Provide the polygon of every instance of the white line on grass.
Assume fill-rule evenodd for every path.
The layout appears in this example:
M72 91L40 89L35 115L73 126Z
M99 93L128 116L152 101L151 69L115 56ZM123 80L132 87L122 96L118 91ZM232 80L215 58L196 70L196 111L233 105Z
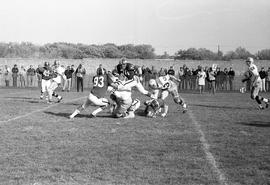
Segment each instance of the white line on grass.
M209 152L210 147L201 128L201 126L196 120L191 110L188 110L188 115L189 115L191 119L193 124L194 124L196 129L200 135L200 141L202 144L204 152L208 161L213 168L214 172L218 175L218 180L221 185L228 185L227 181L224 174L221 171L218 167L217 163L214 157L210 151Z
M11 118L7 120L0 121L0 125L2 123L6 123L12 121L22 118L23 118L38 112L44 111L50 108L54 107L58 105L63 104L63 103L57 103L52 105L51 105L41 109L36 110L32 112L30 112L26 114L22 115L12 118ZM85 98L87 97L85 96L79 98L68 100L70 101L65 101L64 103L68 103L71 102Z

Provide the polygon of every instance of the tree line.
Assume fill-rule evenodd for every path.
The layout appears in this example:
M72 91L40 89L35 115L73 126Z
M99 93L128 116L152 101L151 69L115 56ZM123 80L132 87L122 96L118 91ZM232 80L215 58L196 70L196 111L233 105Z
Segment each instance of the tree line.
M178 59L183 60L187 59L196 60L228 60L241 59L245 59L248 57L253 57L259 60L270 60L270 49L264 49L259 51L255 54L251 54L249 51L242 47L239 47L234 50L235 51L230 51L225 54L221 51L216 52L216 53L204 48L200 48L198 49L194 48L190 48L186 50L180 50L175 54L174 59Z
M91 44L93 45L67 43L63 42L50 43L43 45L36 45L29 42L13 43L15 42L6 43L0 42L0 58L58 58L71 59L94 58L119 58L124 57L130 59L167 59L169 58L177 60L222 60L245 59L251 56L257 59L262 60L270 60L270 49L264 49L259 51L255 54L251 54L249 51L242 47L237 47L234 51L230 51L225 54L221 51L215 52L205 48L190 48L185 50L181 49L176 52L173 56L169 55L166 51L163 55L155 55L155 49L150 45L145 44L137 45L130 44L122 45L117 45L112 43L108 43L103 45L99 45Z
M49 43L41 46L35 45L29 42L24 42L20 43L0 43L0 57L3 58L58 58L71 59L94 58L118 58L125 57L131 59L150 59L155 58L154 48L150 45L143 44L141 45L135 45L131 44L123 45L118 46L110 43L102 45L93 45L77 44L61 42L53 43Z

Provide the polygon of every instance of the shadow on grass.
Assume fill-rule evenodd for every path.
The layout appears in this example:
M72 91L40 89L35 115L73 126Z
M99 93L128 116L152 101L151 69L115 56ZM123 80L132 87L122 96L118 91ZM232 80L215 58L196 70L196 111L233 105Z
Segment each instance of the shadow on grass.
M26 97L4 97L10 99L14 101L18 101L32 103L41 103L42 99L41 101L40 98L36 98Z
M245 122L241 121L243 122L237 122L237 124L248 126L259 127L270 127L270 122L264 121L255 121Z
M47 114L55 116L69 118L69 115L71 115L71 113L65 113L61 112L55 113L57 112L44 111L45 114ZM75 116L78 118L91 118L90 114L79 114ZM96 118L100 117L101 118L115 118L111 115L105 115L99 114L101 115L97 115Z
M250 110L255 108L253 107L236 107L232 106L216 105L210 105L194 104L190 104L190 106L201 107L211 108L218 109L226 109L241 110Z

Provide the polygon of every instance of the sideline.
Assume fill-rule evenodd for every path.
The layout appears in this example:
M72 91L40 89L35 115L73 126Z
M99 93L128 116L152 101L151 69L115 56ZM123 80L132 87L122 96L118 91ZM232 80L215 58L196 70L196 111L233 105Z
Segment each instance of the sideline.
M57 103L54 104L41 109L36 110L32 112L30 112L26 114L22 115L12 118L8 119L9 120L4 120L0 121L0 124L5 123L16 120L22 118L26 117L35 113L37 113L43 111L44 111L50 108L55 107L61 104L68 103L82 99L88 98L86 97L88 96L84 96L79 98L73 99L72 99L68 101Z
M204 153L205 153L206 157L207 160L212 167L215 173L217 174L218 178L219 184L224 185L228 185L227 180L225 176L222 172L218 167L217 163L214 157L210 151L210 145L209 145L201 128L201 126L196 120L191 110L189 109L187 112L187 113L191 119L193 124L194 124L196 129L200 136L200 141L202 145Z

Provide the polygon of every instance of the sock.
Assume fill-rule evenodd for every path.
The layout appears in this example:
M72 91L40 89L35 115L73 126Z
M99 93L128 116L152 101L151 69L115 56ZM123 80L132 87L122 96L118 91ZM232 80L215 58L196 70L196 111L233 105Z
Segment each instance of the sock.
M97 109L92 112L92 115L95 115L102 111L103 109L101 107Z
M268 104L269 100L265 98L262 98L262 102L263 100L266 104L267 102Z
M261 98L258 96L256 96L255 99L260 106L261 103Z
M80 112L77 108L70 117L70 118L74 118L76 115L80 113Z
M57 98L58 96L59 95L54 92L52 94L52 96L53 96Z

